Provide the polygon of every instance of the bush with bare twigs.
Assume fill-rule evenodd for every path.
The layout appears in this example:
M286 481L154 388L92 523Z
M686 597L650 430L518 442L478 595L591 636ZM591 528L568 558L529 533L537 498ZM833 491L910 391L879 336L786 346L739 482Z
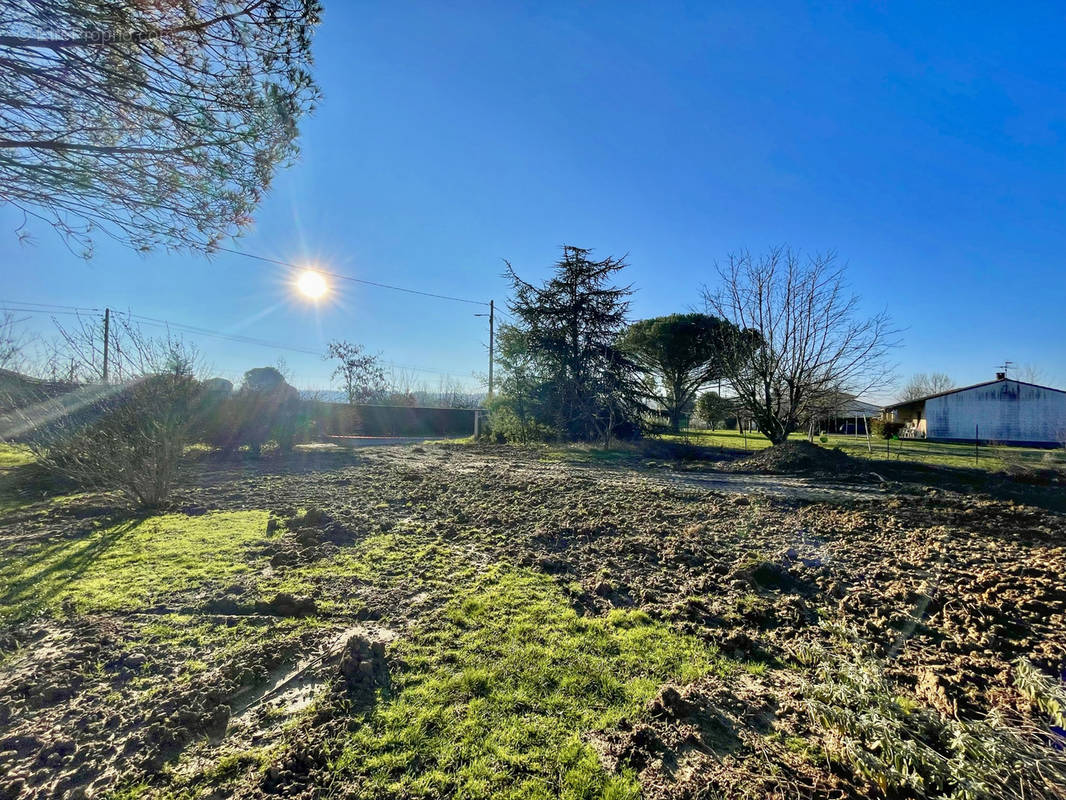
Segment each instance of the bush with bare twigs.
M189 427L199 390L197 381L188 373L176 371L149 376L102 394L75 412L58 414L49 420L49 409L35 408L31 413L44 414L43 421L33 420L25 440L41 465L72 480L84 487L119 491L139 507L157 507L165 501L173 487L180 458L188 439Z

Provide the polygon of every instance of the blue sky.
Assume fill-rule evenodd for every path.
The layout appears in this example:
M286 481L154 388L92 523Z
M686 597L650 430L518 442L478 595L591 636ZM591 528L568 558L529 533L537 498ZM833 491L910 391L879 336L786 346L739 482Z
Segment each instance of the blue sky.
M529 280L545 277L563 242L629 256L635 318L698 307L701 285L714 281L713 263L733 250L787 243L805 250L837 249L869 312L886 306L905 331L899 372L943 370L961 384L986 380L1003 359L1036 365L1050 382L1066 383L1066 76L1064 13L1058 4L836 3L346 3L331 1L315 42L316 75L325 95L316 115L304 123L299 164L279 174L250 231L236 247L287 261L314 260L348 275L465 297L506 301L503 257ZM17 217L0 209L2 299L114 308L317 350L330 338L349 338L399 364L430 368L466 379L485 370L486 324L474 307L346 283L331 303L317 309L292 298L282 269L238 256L136 255L102 239L88 264L70 254L49 229L37 226L32 246L16 242ZM326 386L330 367L314 356L192 337L218 373L232 377L283 355L298 386ZM415 379L435 385L437 373L422 372Z

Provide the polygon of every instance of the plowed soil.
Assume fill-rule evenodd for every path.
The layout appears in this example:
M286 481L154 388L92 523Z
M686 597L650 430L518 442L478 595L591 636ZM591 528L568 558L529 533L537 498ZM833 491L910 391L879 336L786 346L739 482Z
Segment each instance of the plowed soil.
M838 734L815 723L806 702L815 667L810 651L877 662L896 696L944 720L983 720L994 710L1058 758L1055 720L1018 683L1020 659L1061 690L1066 662L1066 518L1060 513L978 494L870 480L857 492L772 492L707 471L692 475L666 463L600 469L542 458L540 451L517 448L428 445L228 463L207 459L188 466L171 510L178 520L222 512L267 511L269 521L241 552L242 563L170 589L155 586L145 602L93 600L111 587L84 584L96 550L38 577L41 596L26 604L34 585L0 587L0 798L139 796L236 797L368 797L405 796L480 796L475 783L462 791L418 778L418 758L390 765L339 758L425 669L417 648L450 630L464 592L507 573L542 582L583 620L633 612L700 648L721 666L690 679L670 678L652 687L651 698L604 727L573 731L606 776L629 776L646 798L878 796L877 780L840 757ZM28 505L0 517L0 563L28 565L46 553L137 521L105 495L89 495ZM380 771L400 770L410 784L377 780ZM506 764L516 775L537 774L537 764ZM1066 796L1051 783L1035 795ZM892 796L925 796L917 789L895 789ZM546 781L539 796L565 794Z

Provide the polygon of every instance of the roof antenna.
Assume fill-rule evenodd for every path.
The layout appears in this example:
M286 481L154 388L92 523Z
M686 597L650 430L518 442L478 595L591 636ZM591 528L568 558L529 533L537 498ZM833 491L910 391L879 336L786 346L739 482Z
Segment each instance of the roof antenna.
M1003 364L998 366L999 371L996 376L998 381L1007 379L1008 371L1012 369L1015 363L1009 360L1005 360Z

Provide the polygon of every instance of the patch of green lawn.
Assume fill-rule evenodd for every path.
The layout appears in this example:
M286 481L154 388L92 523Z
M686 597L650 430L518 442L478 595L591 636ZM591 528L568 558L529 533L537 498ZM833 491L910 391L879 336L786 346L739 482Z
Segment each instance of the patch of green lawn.
M11 512L17 511L32 504L34 499L26 495L22 490L20 473L25 472L27 467L35 462L30 451L25 447L0 442L0 515Z
M853 457L877 460L889 460L958 468L978 468L991 471L1003 470L1014 464L1036 467L1060 464L1066 460L1061 451L1034 448L980 445L976 458L974 444L933 442L922 440L893 440L889 443L879 437L871 437L868 443L866 436L828 434L824 443L818 435L813 443L832 449L838 449ZM709 431L691 429L678 434L664 434L658 437L664 440L737 450L759 450L770 446L769 440L760 433L743 434L734 430ZM807 441L807 433L797 432L789 437L794 441Z
M29 449L23 446L4 443L0 443L0 470L12 469L16 467L23 466L32 463L34 459Z
M361 604L361 598L336 586L354 582L372 583L379 588L391 588L402 584L419 587L423 591L445 590L449 592L464 581L470 581L477 568L456 552L454 545L443 540L427 541L414 529L398 528L388 532L371 535L327 558L287 568L276 576L259 579L255 587L261 599L266 599L279 592L316 597L320 612L356 614Z
M250 544L266 538L267 513L259 510L191 516L168 514L131 521L93 532L78 539L41 545L28 552L4 558L0 570L0 619L19 618L38 611L53 611L69 600L78 611L137 609L164 602L170 595L195 588L210 579L220 580L256 569L246 553Z
M697 640L675 632L639 611L616 611L605 617L579 617L550 578L537 573L493 571L452 600L439 623L414 634L395 653L405 666L395 677L392 689L348 739L336 764L339 779L357 786L362 797L569 798L637 798L641 792L633 774L606 774L582 734L615 726L622 718L636 714L664 682L690 682L713 671L726 672L728 663Z
M688 443L701 446L737 450L747 450L751 451L764 449L771 445L770 441L759 432L749 432L745 434L739 431L723 429L713 431L705 430L687 429L678 434L663 434L658 437L666 441Z
M1034 467L1051 466L1061 463L1061 451L1034 448L982 445L975 450L974 444L937 442L921 440L893 440L889 442L881 438L872 438L869 447L865 438L833 434L827 436L827 442L821 443L817 436L815 442L826 447L839 449L851 456L879 460L889 459L893 461L910 462L957 468L978 468L991 471L1000 471L1015 465Z

